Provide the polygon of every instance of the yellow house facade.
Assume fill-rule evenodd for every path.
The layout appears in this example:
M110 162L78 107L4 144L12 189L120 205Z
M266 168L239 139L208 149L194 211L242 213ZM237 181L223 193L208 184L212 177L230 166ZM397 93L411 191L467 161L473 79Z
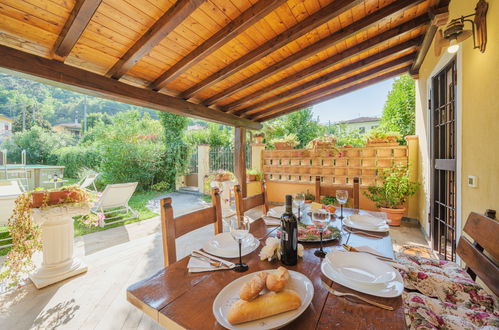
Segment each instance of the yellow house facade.
M499 99L499 3L495 1L488 1L489 6L486 18L488 42L484 54L477 49L473 49L473 38L469 38L461 43L458 52L450 55L444 47L440 56L436 56L434 50L435 38L420 69L416 84L416 133L419 138L419 158L418 175L421 187L418 193L419 219L425 232L432 240L435 248L442 236L455 234L454 241L458 240L468 215L473 211L483 213L488 209L499 209L499 203ZM449 20L473 13L477 2L468 0L452 0L449 6ZM443 94L453 97L454 119L448 104L447 109L435 110L441 102L434 100ZM451 222L456 232L435 232L437 216ZM436 149L449 146L440 138L447 135L454 143L444 154L436 156ZM450 131L440 130L435 126L449 120L454 120L453 127L446 126ZM448 166L455 166L453 173L449 176L441 175L445 171L435 170ZM465 29L470 29L470 25L465 25ZM451 86L450 80L456 82ZM434 117L440 116L440 121ZM450 150L450 154L444 155Z

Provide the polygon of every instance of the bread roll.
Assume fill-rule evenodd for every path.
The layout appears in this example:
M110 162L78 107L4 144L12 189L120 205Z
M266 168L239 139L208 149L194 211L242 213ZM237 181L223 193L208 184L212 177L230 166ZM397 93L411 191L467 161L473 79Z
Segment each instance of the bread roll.
M278 293L274 292L268 292L251 301L239 300L232 305L227 315L228 322L232 324L238 324L263 318L296 309L301 306L301 298L294 290L284 290Z
M260 272L254 276L240 288L240 299L247 301L254 300L252 299L256 298L265 287L266 283L266 279L268 274L267 272Z
M266 285L269 290L273 291L278 292L284 289L285 286L289 280L290 276L288 270L281 266L278 269L268 275L266 281Z

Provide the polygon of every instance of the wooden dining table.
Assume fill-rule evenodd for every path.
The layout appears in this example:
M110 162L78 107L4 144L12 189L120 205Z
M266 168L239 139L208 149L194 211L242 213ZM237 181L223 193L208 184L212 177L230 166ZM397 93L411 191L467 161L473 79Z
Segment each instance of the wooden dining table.
M240 277L257 271L274 269L281 265L279 261L261 261L258 254L265 243L266 237L275 235L277 227L267 227L262 219L257 219L251 225L251 233L260 240L260 247L251 253L243 257L243 262L248 263L249 269L246 273L239 273L229 270L195 273L190 273L187 267L189 256L170 265L152 276L130 286L127 290L127 300L167 329L224 329L213 316L212 305L218 293L231 282ZM314 284L314 296L310 305L299 317L285 327L291 329L405 329L404 311L401 297L393 298L382 298L360 293L333 282L321 273L321 265L322 259L314 255L314 251L320 246L316 243L304 243L304 256L299 259L297 265L286 268L305 274ZM392 240L387 232L377 238L356 234L345 233L340 241L324 243L326 252L336 248L347 241L350 246L369 246L387 257L393 258ZM393 307L393 311L383 309L352 299L332 295L323 286L322 281L332 286L333 290L357 294L386 305ZM337 227L341 227L341 221L337 219L330 223ZM345 215L360 211L345 210ZM237 258L229 261L238 262Z

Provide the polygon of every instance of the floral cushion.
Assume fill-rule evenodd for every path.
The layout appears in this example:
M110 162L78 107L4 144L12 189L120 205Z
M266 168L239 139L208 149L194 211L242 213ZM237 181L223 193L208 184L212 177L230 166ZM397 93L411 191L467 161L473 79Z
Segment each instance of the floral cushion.
M497 329L499 326L499 315L495 312L487 313L489 312L478 311L447 302L443 302L437 299L430 298L418 293L403 293L405 318L409 329L488 329Z
M450 278L458 278L472 280L468 273L457 264L456 263L444 260L439 260L431 259L400 253L396 253L396 258L398 263L405 266L409 267L414 268L420 271L429 272L443 275Z

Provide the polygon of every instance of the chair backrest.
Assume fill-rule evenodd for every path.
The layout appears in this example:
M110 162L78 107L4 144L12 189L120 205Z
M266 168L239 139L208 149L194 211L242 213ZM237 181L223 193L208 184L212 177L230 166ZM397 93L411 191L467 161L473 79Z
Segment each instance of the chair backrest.
M22 193L23 191L17 180L3 180L1 181L0 182L0 196L18 195Z
M100 173L93 172L93 173L88 174L81 182L80 184L79 184L81 188L87 188L92 185L97 178L100 174Z
M360 209L360 181L358 177L353 177L353 186L347 186L325 185L321 184L321 177L316 175L315 190L315 201L320 203L321 199L321 196L331 196L335 197L337 190L344 190L348 191L349 199L353 200L354 209Z
M212 190L212 206L203 209L179 216L175 218L173 214L172 201L171 197L167 197L160 200L161 225L162 231L162 240L164 256L164 267L177 261L175 239L187 233L212 223L214 224L214 233L218 234L223 232L222 208L221 207L219 190L216 188Z
M18 196L19 195L3 195L5 196L0 196L0 226L7 226L9 218L11 217L15 206L15 202Z
M261 193L248 197L243 198L241 189L239 184L234 186L234 190L236 209L236 215L243 215L248 210L258 206L263 206L263 214L266 214L269 208L267 196L266 191L266 185L264 181L260 182L261 188Z
M499 269L496 261L499 260L499 222L484 215L472 212L469 216L464 227L464 232L474 240L474 244L463 235L461 235L456 252L465 263L472 278L478 277L493 291L496 296L499 296Z
M111 184L107 185L97 203L95 207L102 210L120 207L127 207L129 201L136 189L138 183L136 181L131 183L115 184Z

